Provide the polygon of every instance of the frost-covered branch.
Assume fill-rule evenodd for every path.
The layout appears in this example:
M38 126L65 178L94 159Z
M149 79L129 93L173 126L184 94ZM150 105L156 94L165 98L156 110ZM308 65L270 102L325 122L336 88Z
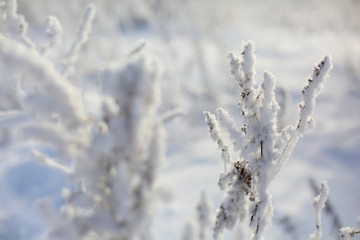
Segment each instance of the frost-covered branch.
M300 118L297 127L298 133L301 134L306 133L313 130L315 126L312 117L314 111L316 99L323 88L323 84L328 72L332 67L331 61L330 60L330 56L325 56L323 60L315 66L314 70L311 76L308 80L308 84L302 92L302 101L300 104Z
M98 98L102 106L99 116L90 118L86 115L88 108L84 105L81 89L69 81L68 76L79 56L81 48L88 40L96 10L93 5L89 5L85 12L77 37L65 61L64 69L57 70L58 62L51 62L46 56L46 52L57 45L60 40L62 31L60 22L54 17L48 17L47 31L49 42L40 54L33 48L8 38L2 38L0 42L0 62L4 70L0 78L1 89L5 86L9 89L15 88L9 94L9 104L0 103L0 134L1 141L30 141L36 145L35 149L30 149L34 157L45 164L65 172L78 188L64 190L65 203L59 214L47 203L43 201L43 215L49 225L47 239L68 240L94 239L111 240L151 239L150 228L158 193L156 183L157 172L165 155L165 133L162 123L180 112L174 112L158 117L159 100L159 67L156 61L135 51L127 60L107 67L100 76L101 92ZM6 6L7 17L16 17L16 2L9 0ZM8 133L6 129L10 121L12 127Z
M61 170L67 174L72 174L73 172L73 170L72 169L68 167L58 163L56 160L52 159L47 156L46 156L40 152L35 150L32 151L33 156L39 160L42 163L51 167L56 168Z
M339 229L341 229L343 225L341 222L340 218L335 208L331 202L329 198L327 198L324 211L328 216L331 220L332 225L331 228L335 235L337 236L339 232ZM314 195L318 195L320 192L319 186L316 184L315 180L311 178L310 180L309 178L309 183Z
M89 4L86 9L83 16L81 25L80 26L78 30L77 37L72 45L70 50L65 59L63 62L63 72L64 76L67 76L73 73L74 69L73 70L74 65L79 57L79 54L82 47L86 44L89 39L89 36L92 30L92 26L95 16L95 6L91 4Z
M61 76L52 63L38 54L36 51L24 47L7 39L0 40L0 61L3 65L7 66L6 70L10 73L22 73L27 79L26 84L39 91L28 91L24 97L23 101L29 108L31 107L35 115L45 117L55 113L63 116L62 121L70 127L77 127L83 124L86 120L84 106L82 105L81 96L74 86ZM3 77L1 81L6 81Z
M84 107L81 100L81 93L76 89L74 85L63 78L50 61L37 53L34 49L26 47L16 42L9 39L2 39L0 42L0 61L4 70L0 82L0 86L6 87L13 84L12 76L19 76L22 81L19 80L14 94L8 93L6 101L10 101L18 103L5 106L4 116L0 116L0 121L4 121L5 126L0 128L2 141L20 141L36 139L47 147L55 148L59 161L65 160L66 161L73 157L79 157L87 146L88 142L87 119ZM11 128L5 128L8 122L7 118L12 119ZM76 134L76 139L72 136Z
M71 176L74 181L82 183L82 187L76 191L66 190L66 204L63 208L61 218L65 224L59 224L55 221L51 223L51 230L49 235L50 239L69 239L69 233L72 233L70 239L87 239L88 234L94 234L100 239L108 240L119 239L149 239L151 235L150 228L156 198L156 174L164 155L164 130L157 116L158 96L158 69L155 62L144 56L136 56L128 62L123 64L111 66L105 70L102 76L103 111L101 120L102 130L93 132L89 146L84 152L84 156L77 159ZM61 233L67 232L66 236Z
M255 80L255 49L252 42L247 42L244 47L241 60L234 53L229 54L230 62L230 72L240 88L240 98L239 107L242 125L236 126L235 122L227 111L221 108L216 111L216 116L205 111L205 119L210 129L210 135L221 150L224 163L224 172L220 174L219 187L225 191L225 197L218 211L214 231L214 238L218 239L224 228L232 229L238 219L244 220L250 211L249 219L253 234L251 239L256 240L261 239L265 228L271 224L272 210L271 196L268 190L269 185L285 163L299 138L305 133L313 129L314 122L312 118L316 99L321 89L329 71L332 67L329 55L316 65L312 76L308 79L308 84L303 91L302 100L300 107L298 124L278 130L277 125L279 108L275 95L275 78L271 73L265 72L262 84L257 87ZM221 126L225 129L233 143L233 149L238 156L236 160L232 159L229 148L225 142L221 132Z
M299 105L299 118L298 122L296 126L289 126L284 128L281 133L285 142L285 147L283 147L281 155L279 159L278 163L280 167L275 169L274 175L278 174L277 173L285 163L292 151L292 150L297 142L303 135L305 133L311 132L315 126L315 122L312 116L315 107L315 103L318 96L322 89L328 73L332 69L331 56L325 56L314 68L312 75L309 77L307 85L304 88L302 92L302 100Z
M19 42L30 48L35 48L35 44L34 43L29 37L27 34L28 28L28 24L25 19L23 15L17 13L17 1L15 0L5 0L4 6L3 9L4 10L2 22L0 25L2 27L1 32L6 36L10 38L13 38Z
M358 229L353 228L349 227L344 227L340 229L340 232L339 237L340 235L340 240L349 240L355 236L356 234L360 234L360 230Z
M327 184L326 182L322 182L320 185L320 190L319 195L314 198L314 200L313 204L315 212L316 228L315 232L310 235L309 239L312 240L320 240L322 236L322 235L321 214L322 210L325 206L325 203L329 193L329 189Z
M231 158L229 152L229 147L225 145L225 144L221 135L220 128L220 127L217 120L216 121L216 116L212 114L209 112L205 111L204 113L206 122L209 127L210 131L210 135L214 142L217 142L218 147L221 151L222 153L221 155L224 162L225 170L225 172L228 168L228 166L231 162Z

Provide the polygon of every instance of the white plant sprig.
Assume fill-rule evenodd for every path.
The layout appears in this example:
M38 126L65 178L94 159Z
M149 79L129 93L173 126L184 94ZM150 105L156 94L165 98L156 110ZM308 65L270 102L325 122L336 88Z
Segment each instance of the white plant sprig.
M349 240L355 236L355 235L360 234L360 229L358 229L350 227L344 227L340 229L340 235L339 233L340 240Z
M81 100L81 95L72 83L68 82L55 68L54 64L45 58L38 54L35 50L24 47L8 39L3 39L0 43L0 61L7 67L6 69L9 74L19 73L26 77L26 84L31 85L34 91L27 91L23 101L25 105L24 108L32 108L33 113L38 116L45 117L55 113L63 116L62 122L71 128L75 128L83 124L86 120L85 110ZM1 78L0 81L8 81L4 78Z
M271 196L268 190L270 183L282 168L299 138L314 128L314 122L312 118L316 99L321 90L328 73L332 66L329 55L325 57L320 63L316 65L307 85L302 92L302 100L299 111L299 119L296 125L287 127L281 130L277 129L277 122L279 107L275 97L275 78L271 73L265 72L263 83L256 88L254 65L255 61L254 46L252 42L246 43L242 52L242 60L233 54L229 54L230 62L230 72L240 88L240 101L238 105L241 113L242 126L237 127L234 120L227 111L221 108L216 111L216 115L205 111L205 119L210 129L210 135L221 150L224 163L224 171L220 176L219 187L226 192L225 197L218 211L214 231L214 238L218 239L224 228L232 229L238 219L244 220L248 214L249 208L251 213L249 219L252 230L252 239L257 240L261 239L265 228L271 224L272 210ZM227 131L233 144L233 148L239 157L235 160L231 157L230 150L222 136L220 125Z
M156 175L161 162L164 157L164 131L161 120L157 115L157 107L159 103L158 88L158 69L156 63L143 55L135 57L124 64L111 66L105 70L101 77L102 83L102 94L104 98L102 119L98 125L101 126L101 130L94 131L88 147L82 158L78 158L71 170L71 178L75 183L80 182L80 187L72 191L67 189L65 196L66 204L62 209L62 215L55 218L50 222L50 229L49 238L54 239L87 239L88 234L94 234L100 239L108 240L117 239L149 239L151 235L150 230L155 203L157 199ZM40 158L48 164L54 165L54 162L48 159ZM60 216L62 224L57 220ZM64 170L69 170L57 165Z
M62 67L62 71L65 77L66 77L72 74L74 70L74 65L78 59L80 55L80 51L84 45L88 42L89 38L89 36L92 32L93 22L95 18L96 10L95 6L93 4L89 4L85 10L80 27L79 28L77 34L77 36L70 49L69 52L63 61Z
M322 210L325 206L325 203L329 193L329 188L326 182L322 182L320 185L319 195L317 195L314 199L313 205L314 207L315 212L316 228L315 232L310 235L309 239L312 240L320 240L322 236L322 232L321 215Z
M4 11L3 16L4 14L4 19L1 20L3 20L5 25L5 29L3 29L5 35L16 40L20 43L21 43L30 48L35 48L35 44L30 38L27 34L28 30L28 24L23 15L19 14L17 11L17 1L15 0L5 0L4 7Z

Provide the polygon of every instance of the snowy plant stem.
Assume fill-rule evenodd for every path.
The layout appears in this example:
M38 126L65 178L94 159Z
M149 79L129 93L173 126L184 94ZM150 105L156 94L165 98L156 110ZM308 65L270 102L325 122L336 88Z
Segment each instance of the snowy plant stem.
M231 163L231 162L228 145L226 146L221 135L220 127L217 121L216 122L216 117L215 115L210 113L210 112L205 111L204 113L206 122L210 130L210 135L214 142L217 142L218 147L221 151L222 153L221 155L224 162L225 173Z
M250 225L253 233L252 240L261 240L266 227L270 225L273 213L271 196L268 190L271 182L282 168L300 137L313 129L314 125L312 118L316 99L321 90L328 73L332 66L329 55L325 57L320 63L316 65L312 74L309 78L307 86L303 90L299 113L299 120L296 125L286 127L281 132L277 129L279 106L275 96L275 77L270 73L265 71L263 83L258 87L255 83L255 48L252 42L248 42L244 46L242 53L242 59L237 58L233 53L229 54L231 74L240 88L240 98L239 107L242 126L237 127L234 120L227 111L221 108L216 110L216 116L205 111L205 118L210 130L210 135L220 148L226 171L220 175L219 185L222 190L226 190L225 197L218 210L214 231L215 240L225 228L232 229L237 219L244 220L247 213L248 205L251 212L250 219ZM228 132L230 138L233 142L233 149L239 157L236 161L232 161L230 151L222 137L220 125ZM246 202L246 195L251 202Z
M360 234L360 230L358 229L357 229L350 227L344 227L340 229L340 235L339 233L340 240L349 240L355 236L355 235Z
M35 44L30 38L27 34L28 28L28 24L23 15L18 14L17 11L17 1L15 0L6 0L5 2L6 20L5 20L8 26L8 30L10 34L14 36L18 41L22 43L26 46L30 48L35 48Z
M290 155L297 142L304 134L312 131L315 127L315 122L312 115L314 111L315 107L316 100L321 91L326 80L328 76L329 71L333 68L331 61L331 57L328 55L323 58L319 63L315 65L312 75L309 77L307 85L304 88L302 92L302 100L299 105L299 119L297 125L290 127L285 128L281 133L282 138L286 140L281 151L282 152L278 160L277 167L273 169L272 174L271 172L272 178L276 176L286 162Z
M300 104L300 113L299 111L300 118L297 126L297 130L300 135L311 131L314 129L315 125L314 121L312 117L314 111L316 100L323 87L325 80L329 71L332 67L330 56L325 56L314 68L314 70L311 76L308 80L308 85L303 89L302 94L302 101Z
M322 236L322 232L321 217L322 210L325 206L325 203L329 193L329 189L327 184L326 182L322 182L320 185L320 190L319 195L314 198L313 207L314 205L315 215L316 228L315 232L310 235L309 240L320 240Z
M40 152L35 150L32 151L33 156L39 160L42 163L51 167L56 168L66 173L67 174L71 174L73 173L73 169L70 168L58 163L57 161L46 156Z
M73 66L76 62L79 57L79 54L82 47L88 42L89 36L92 30L92 26L95 16L95 7L93 4L89 4L86 9L83 16L82 22L79 28L76 39L72 45L70 50L65 60L64 61L63 68L63 72L64 76L67 76L73 73Z
M55 112L65 117L61 120L71 128L75 128L83 125L86 120L86 116L80 93L76 90L75 86L64 79L55 68L51 62L41 56L36 52L23 46L19 46L15 43L4 38L0 43L0 62L4 64L8 62L17 62L13 65L8 65L8 71L20 71L23 73L27 73L27 81L31 81L42 86L42 92L26 101L28 105L37 105L33 109L34 112L39 115L49 115L49 112ZM45 101L41 98L48 96Z

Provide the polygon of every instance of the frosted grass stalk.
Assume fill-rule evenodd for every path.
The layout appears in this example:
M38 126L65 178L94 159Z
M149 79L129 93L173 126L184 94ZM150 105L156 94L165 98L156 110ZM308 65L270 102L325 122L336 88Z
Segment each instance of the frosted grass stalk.
M74 66L73 66L76 62L78 60L81 48L88 42L90 33L91 33L92 29L92 25L95 18L95 14L96 12L95 7L93 4L89 4L86 8L82 19L82 22L78 30L77 37L72 45L70 50L63 63L63 72L64 76L67 76L73 73L74 69Z
M230 72L240 89L240 100L239 105L242 126L236 127L235 122L227 111L221 108L217 110L215 115L204 111L206 122L210 129L211 138L215 141L222 153L221 155L224 162L224 172L220 174L219 185L221 189L225 191L225 197L218 210L214 231L214 238L218 239L225 228L232 229L238 219L244 220L250 211L249 221L252 231L252 240L261 240L266 227L271 224L272 210L271 196L268 190L271 182L285 163L299 138L304 134L312 130L314 125L312 118L316 99L321 90L328 73L332 66L329 55L325 57L314 69L313 74L309 77L308 84L302 92L302 100L299 111L299 119L296 125L290 126L283 129L277 129L279 106L275 97L275 77L270 73L265 71L263 83L256 87L255 76L255 49L252 42L248 42L244 46L241 59L231 53L229 54L230 62ZM237 155L237 159L233 159L231 152L224 140L221 131L225 129L233 143L233 149Z
M157 65L146 56L135 56L126 63L109 66L102 75L102 94L107 101L103 101L103 110L101 122L102 130L93 132L88 148L84 152L84 156L77 159L72 170L71 178L75 183L80 182L80 187L72 191L66 190L65 198L66 203L62 208L62 215L58 216L64 224L59 224L56 218L50 221L50 229L49 238L62 240L75 239L86 239L90 235L96 235L100 239L108 240L123 239L151 239L150 228L155 204L157 200L156 175L161 162L165 155L164 147L165 133L161 122L157 115L157 107L159 103L158 74ZM71 233L71 236L61 234L64 232Z
M37 106L32 109L36 114L44 116L50 113L55 112L63 116L67 116L63 120L70 128L73 127L75 128L83 124L86 120L85 110L81 100L81 94L76 90L75 86L62 77L50 61L44 58L35 51L21 46L11 41L11 40L4 39L0 41L0 60L4 65L8 66L7 71L12 72L16 71L25 74L27 81L41 86L42 91L38 91L36 94L25 96L25 103L30 106Z
M315 232L310 235L309 240L320 240L322 236L322 232L321 215L322 210L325 206L325 203L329 193L329 189L327 184L326 182L322 182L320 185L320 190L319 195L314 198L313 207L314 205L315 215L316 228Z
M28 24L25 19L23 15L17 13L17 1L15 0L5 0L5 23L7 28L6 30L6 34L9 34L11 38L12 37L19 41L21 43L30 48L35 48L35 43L31 40L27 34L28 28Z

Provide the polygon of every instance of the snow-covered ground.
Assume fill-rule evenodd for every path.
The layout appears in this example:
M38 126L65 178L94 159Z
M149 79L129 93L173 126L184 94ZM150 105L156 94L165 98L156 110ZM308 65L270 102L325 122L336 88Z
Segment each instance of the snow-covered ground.
M265 233L266 239L305 239L316 229L312 202L315 195L310 183L327 180L330 188L329 201L342 226L360 227L360 69L360 4L355 0L344 3L337 1L264 1L175 1L98 1L92 0L97 7L97 16L92 34L79 59L77 78L86 80L75 82L84 88L84 95L90 114L96 115L98 111L95 94L96 76L107 63L124 59L142 41L146 42L145 51L156 57L163 69L162 86L162 112L175 108L183 109L186 113L165 124L167 135L167 160L163 165L158 177L158 184L164 188L164 201L158 201L153 230L154 239L181 239L185 223L195 221L195 208L203 191L211 201L214 214L223 196L217 185L218 176L223 167L220 152L210 138L203 116L203 110L213 111L218 107L223 107L236 114L240 94L230 76L227 55L231 51L239 56L243 41L252 40L256 46L256 69L259 83L266 69L275 75L278 85L285 93L282 121L285 125L295 122L301 91L313 69L314 64L326 54L332 54L334 67L318 100L315 111L316 129L299 141L288 162L271 185L274 209L273 226ZM9 145L0 141L0 239L40 239L46 229L46 223L42 221L36 209L36 202L46 196L58 207L62 206L61 189L72 184L63 173L36 162L28 151L32 143L18 142ZM85 1L54 1L42 8L42 0L35 0L31 3L19 0L19 11L29 20L29 36L42 41L43 22L48 14L57 14L64 25L64 50L69 45L74 37ZM325 212L323 216L324 239L336 239L332 217ZM240 239L246 226L237 226L234 233L226 233L226 239Z

